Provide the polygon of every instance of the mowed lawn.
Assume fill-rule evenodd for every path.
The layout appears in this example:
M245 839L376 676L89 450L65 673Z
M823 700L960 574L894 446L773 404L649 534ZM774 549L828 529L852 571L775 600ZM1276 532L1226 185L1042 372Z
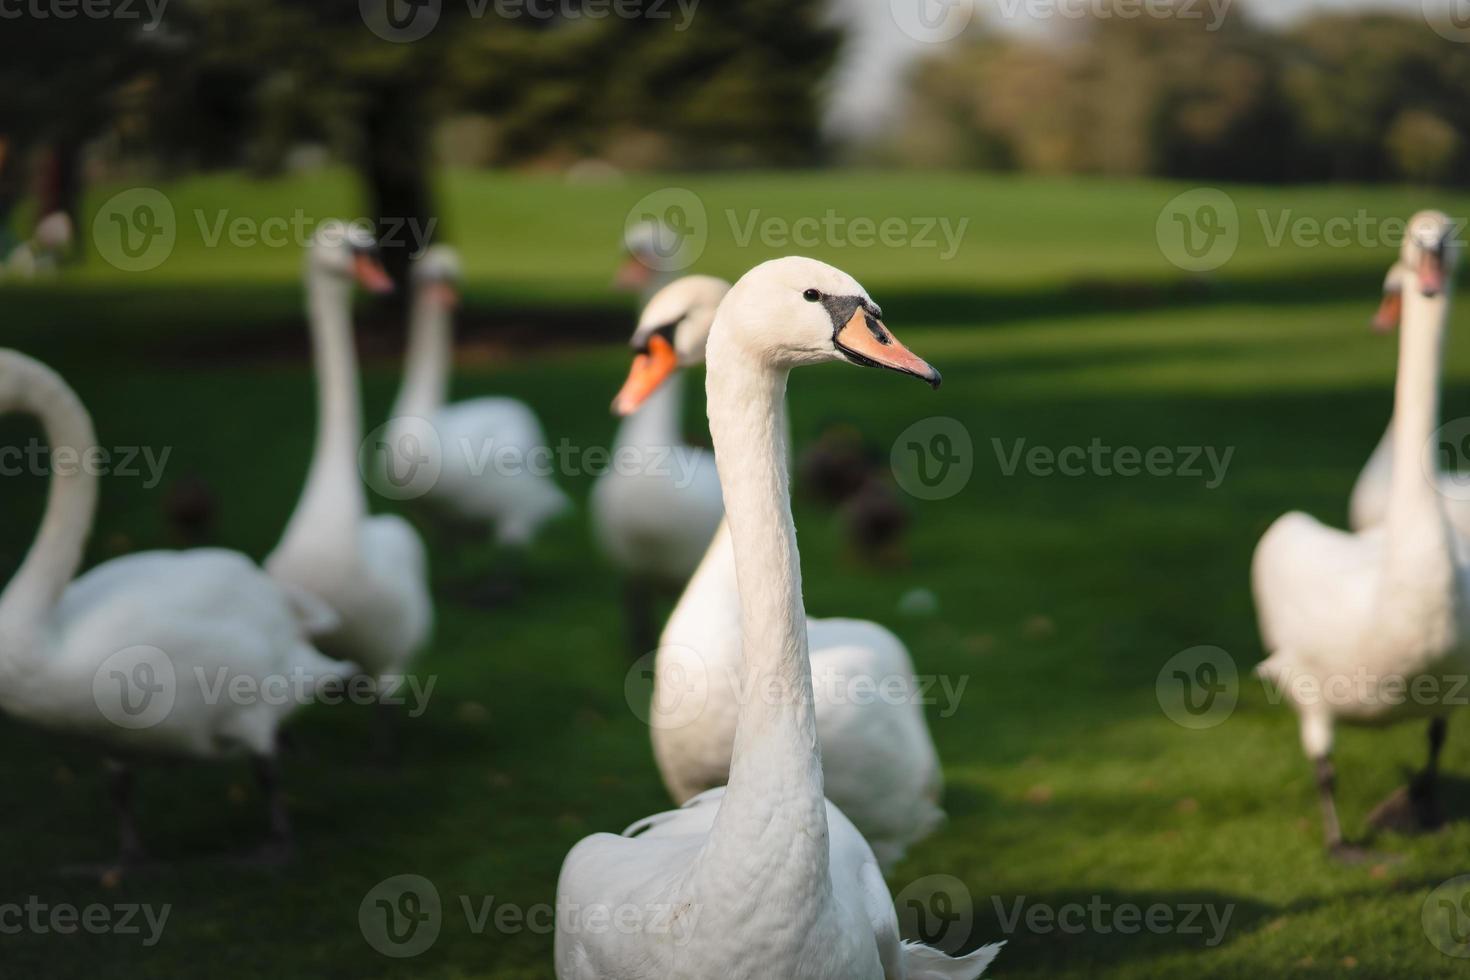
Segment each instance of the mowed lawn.
M548 179L448 175L446 231L466 246L472 312L492 319L500 305L632 312L607 290L624 213L659 186L693 187L714 216L704 270L730 274L787 249L734 242L723 213L973 218L957 256L946 262L920 248L813 248L865 281L897 334L945 372L939 392L891 374L831 365L794 374L790 393L798 449L833 422L853 422L885 456L904 429L926 418L957 418L970 437L973 477L947 500L910 500L909 564L876 570L855 562L834 514L801 498L796 505L810 612L874 617L901 633L920 670L964 693L928 710L948 779L949 826L917 848L889 880L894 894L930 891L932 874L958 878L974 911L949 929L972 945L1007 938L996 977L1452 977L1465 971L1426 937L1422 908L1435 885L1470 871L1470 720L1455 719L1445 759L1456 822L1433 837L1374 839L1389 860L1347 869L1323 857L1314 786L1289 708L1271 703L1248 669L1261 658L1247 576L1252 547L1273 517L1295 507L1340 522L1353 480L1388 420L1394 347L1366 329L1392 249L1269 247L1256 213L1400 217L1434 200L1412 190L1230 190L1243 215L1240 254L1208 279L1191 279L1161 257L1154 235L1160 207L1187 187L956 177L789 175L645 178L632 185L569 187ZM144 773L139 803L148 842L169 866L107 887L57 870L111 854L114 827L93 753L2 720L0 902L171 906L161 942L145 948L142 935L0 932L0 974L141 976L545 978L551 975L551 936L544 926L562 856L576 840L666 807L622 644L616 579L594 556L585 511L591 473L561 477L582 507L538 544L519 601L492 611L441 600L436 640L418 669L437 683L424 716L402 720L396 762L371 756L371 711L317 706L300 714L286 764L301 854L282 872L244 871L225 857L258 841L264 820L247 765L161 767ZM163 485L106 477L91 558L169 543L162 500L171 481L198 475L216 490L219 542L261 557L277 539L301 485L313 435L309 365L266 329L300 321L295 250L206 248L181 225L176 254L155 272L127 275L94 260L71 281L0 291L8 339L63 371L92 410L103 445L170 450ZM456 394L508 393L534 405L552 439L605 447L615 428L605 408L627 365L625 348L552 344L533 353L480 355L457 372ZM259 185L215 177L166 188L178 211L352 214L356 197L334 176ZM401 873L427 877L444 903L439 939L414 959L388 959L367 943L358 911L375 884ZM1424 754L1418 725L1382 732L1346 731L1339 742L1340 802L1350 835ZM1219 726L1191 731L1169 720L1156 695L1160 672L1175 654L1201 645L1223 649L1239 669L1238 706ZM1179 466L1206 450L1230 463L1215 487L1209 470L1140 478L1009 466L1017 450L1094 446L1166 451ZM46 487L38 478L6 478L0 566L12 570L33 535ZM398 379L395 360L377 355L364 366L368 425L385 417ZM1445 415L1470 417L1470 348L1452 344ZM488 548L434 551L439 581L493 561ZM1164 906L1175 927L1141 932L1127 910ZM916 588L938 597L932 615L904 614L899 600ZM3 445L31 439L33 424L7 420ZM1064 930L1044 917L1080 906Z

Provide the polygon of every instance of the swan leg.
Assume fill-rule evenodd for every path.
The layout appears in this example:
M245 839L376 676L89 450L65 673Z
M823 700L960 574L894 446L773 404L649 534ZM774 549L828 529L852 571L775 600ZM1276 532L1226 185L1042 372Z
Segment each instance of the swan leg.
M117 814L120 846L118 864L122 866L135 865L143 862L146 856L138 828L134 804L136 779L134 771L128 764L109 758L106 762L109 797Z
M654 590L647 582L636 578L630 578L625 582L623 600L630 652L635 659L643 656L656 648L659 639L654 606Z
M1317 786L1322 813L1325 841L1329 850L1335 853L1342 849L1344 845L1340 822L1335 802L1336 775L1334 766L1330 757L1324 756L1314 760Z
M293 833L278 759L273 756L257 756L254 761L255 775L266 803L269 828L268 840L257 852L258 863L273 865L283 863L290 855L293 845Z
M1431 830L1443 826L1444 818L1440 803L1439 788L1440 760L1447 736L1447 719L1442 716L1431 719L1428 732L1429 752L1425 769L1411 782L1410 793L1415 819L1419 829Z
M1447 734L1447 720L1440 717L1431 720L1428 732L1429 750L1428 759L1424 770L1411 778L1408 784L1396 790L1373 810L1368 822L1376 828L1406 834L1411 834L1437 829L1444 823L1438 792L1440 758Z

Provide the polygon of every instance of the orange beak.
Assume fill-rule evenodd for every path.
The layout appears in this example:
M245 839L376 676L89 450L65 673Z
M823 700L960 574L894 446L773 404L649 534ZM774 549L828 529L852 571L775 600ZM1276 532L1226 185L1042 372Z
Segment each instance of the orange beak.
M653 270L634 255L629 255L620 267L614 279L613 284L616 289L628 292L639 292L646 288L652 280Z
M354 260L354 273L359 283L369 292L380 295L391 294L395 288L393 282L377 259L367 254L358 254Z
M846 324L837 331L834 339L839 350L851 360L861 365L885 368L914 376L929 383L934 388L939 388L942 379L940 373L925 361L914 354L894 336L878 318L860 306Z
M1397 291L1386 292L1380 306L1373 320L1373 329L1380 333L1390 333L1399 327L1402 316L1403 300L1402 293Z
M662 336L654 335L648 344L648 352L636 355L628 377L612 404L613 414L620 416L632 415L678 368L678 358L672 344Z

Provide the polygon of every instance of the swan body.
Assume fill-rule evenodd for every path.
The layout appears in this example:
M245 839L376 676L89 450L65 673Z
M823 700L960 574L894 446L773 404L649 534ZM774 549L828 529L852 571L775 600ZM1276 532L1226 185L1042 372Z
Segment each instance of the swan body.
M120 814L124 861L138 858L143 850L131 813L132 773L118 759L137 754L215 759L238 754L252 755L269 801L274 841L284 846L291 831L275 768L276 734L281 721L327 683L355 675L357 666L323 656L306 637L309 624L323 625L327 618L312 599L282 589L244 555L218 549L146 552L111 560L74 579L94 520L97 495L96 475L82 467L52 472L49 496L37 539L0 597L0 710L43 728L97 739L112 758L112 795ZM69 447L84 458L97 444L90 418L72 390L52 370L14 351L0 351L0 412L19 411L38 416L52 448Z
M143 552L108 561L76 579L63 594L48 629L50 649L22 674L5 684L10 696L0 696L10 713L39 725L103 739L116 751L207 758L237 754L272 755L278 726L300 703L285 698L249 698L235 705L229 697L210 704L221 678L245 678L258 684L302 677L312 690L321 682L355 675L356 665L332 660L317 651L302 634L302 624L282 590L246 556L221 549ZM120 727L99 711L93 684L100 675L109 695L107 658L135 646L156 649L166 656L172 673L172 706L160 724L136 728Z
M308 295L318 386L318 433L306 487L280 542L264 565L274 579L320 599L335 613L339 625L320 638L324 648L352 658L368 676L381 677L399 672L425 644L433 623L426 554L421 538L408 522L394 515L369 516L358 467L361 421L356 361L350 322L351 291L354 275L378 286L387 280L364 250L369 246L333 225L319 232L308 253Z
M746 698L740 703L728 786L697 796L680 810L643 820L620 835L603 834L584 839L568 855L559 878L555 954L558 980L769 980L894 980L980 976L999 948L991 945L960 959L900 941L896 915L873 850L823 793L821 749L817 739L799 562L791 513L783 405L787 375L793 366L837 360L890 367L937 383L939 375L895 340L881 323L877 308L853 279L820 262L792 258L765 263L745 275L722 303L709 341L708 404L740 590L740 619L747 685L782 695ZM635 928L599 928L599 923L624 921L640 918Z
M570 502L547 472L551 460L544 431L535 413L524 402L504 397L486 397L446 404L452 353L452 316L460 267L457 255L446 246L434 246L415 264L410 333L404 380L387 429L387 445L398 458L389 463L403 466L410 454L424 454L419 462L438 475L424 489L424 503L457 521L494 526L497 543L512 547L530 546L543 524L567 510Z
M861 831L885 869L899 862L909 845L933 832L943 821L941 768L919 701L912 658L900 640L881 625L857 619L808 619L806 625L813 677L817 731L821 742L826 794ZM680 803L728 781L739 706L745 692L735 557L727 523L723 521L663 630L655 656L652 740L659 771L674 801ZM643 326L666 330L676 361L664 367L670 380L678 380L683 367L703 362L716 307L731 287L723 280L694 275L665 286L649 307L658 314ZM660 379L647 376L654 368L637 363L619 402L625 404ZM639 358L657 359L657 351Z
M1275 685L1299 713L1303 750L1317 765L1328 844L1336 850L1344 846L1333 799L1334 777L1330 761L1336 723L1381 726L1413 718L1432 718L1430 773L1436 768L1448 704L1439 697L1457 691L1454 679L1470 669L1470 566L1447 515L1432 471L1431 436L1438 424L1440 370L1449 301L1440 278L1429 270L1411 273L1405 292L1386 520L1380 527L1354 534L1333 529L1302 513L1287 514L1270 528L1256 549L1251 576L1263 640L1269 657L1256 671ZM1414 268L1450 263L1447 245L1424 249L1412 242L1405 248ZM1432 698L1414 692L1428 689L1438 692Z

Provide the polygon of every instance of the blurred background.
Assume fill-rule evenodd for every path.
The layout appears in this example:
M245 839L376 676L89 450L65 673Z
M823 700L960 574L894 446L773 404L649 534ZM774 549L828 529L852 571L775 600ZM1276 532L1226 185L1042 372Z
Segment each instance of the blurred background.
M536 408L553 446L607 447L616 427L606 408L627 369L635 300L612 287L632 229L653 220L671 228L679 257L662 271L736 276L766 258L801 252L832 262L865 283L899 337L945 372L940 392L857 371L812 371L793 380L792 414L798 454L840 451L867 474L868 497L832 500L799 471L797 511L810 612L871 616L897 630L938 692L928 717L947 771L950 826L912 853L889 886L944 915L905 926L954 950L1008 938L996 976L1462 976L1464 944L1447 948L1427 926L1426 894L1469 868L1470 825L1381 846L1398 859L1347 871L1322 860L1311 775L1298 750L1295 719L1248 675L1261 654L1248 589L1249 552L1272 518L1297 507L1340 525L1353 480L1389 421L1395 346L1368 328L1409 215L1427 206L1470 215L1470 11L1461 0L280 0L0 0L0 323L5 343L51 363L78 389L108 447L149 451L161 468L107 476L88 561L146 548L209 542L264 556L290 516L311 451L315 410L300 281L303 245L326 219L357 219L376 228L397 282L428 243L453 243L465 260L455 395L512 394ZM287 767L303 854L274 875L223 867L209 855L257 834L258 802L245 774L177 766L144 779L140 807L168 869L111 885L56 874L109 839L93 753L2 719L0 905L39 896L54 905L144 903L173 910L157 944L131 935L0 929L0 974L168 977L209 970L238 977L550 977L550 933L536 924L571 844L664 807L641 713L649 688L621 648L616 576L594 558L584 502L597 472L582 466L556 475L579 506L529 557L523 594L497 609L441 602L436 641L420 667L439 681L427 712L403 724L401 756L387 769L361 759L363 719L352 709L307 711ZM1420 732L1342 737L1340 802L1351 830L1420 757ZM443 899L438 938L409 957L376 941L359 914L375 886L399 874L422 875ZM384 422L401 374L404 291L358 302L366 429ZM1179 724L1162 690L1173 658L1205 647L1226 672L1231 709L1204 727ZM0 568L10 573L32 539L46 489L41 474L5 475ZM1048 928L1011 912L1093 906L1175 909L1170 929ZM943 436L961 474L939 490L916 483L907 447ZM1447 365L1446 420L1470 416L1470 358L1456 341ZM486 568L485 549L433 554L436 582ZM1230 914L1219 931L1178 925L1193 906ZM1452 725L1446 771L1470 769L1464 733ZM707 444L702 402L691 386L687 438ZM26 419L0 422L6 445L40 434ZM1163 464L1129 471L1118 454L1157 451ZM517 923L483 918L485 901L519 910ZM1089 452L1078 473L1054 465L1072 448ZM1450 783L1457 811L1470 809L1470 782Z

